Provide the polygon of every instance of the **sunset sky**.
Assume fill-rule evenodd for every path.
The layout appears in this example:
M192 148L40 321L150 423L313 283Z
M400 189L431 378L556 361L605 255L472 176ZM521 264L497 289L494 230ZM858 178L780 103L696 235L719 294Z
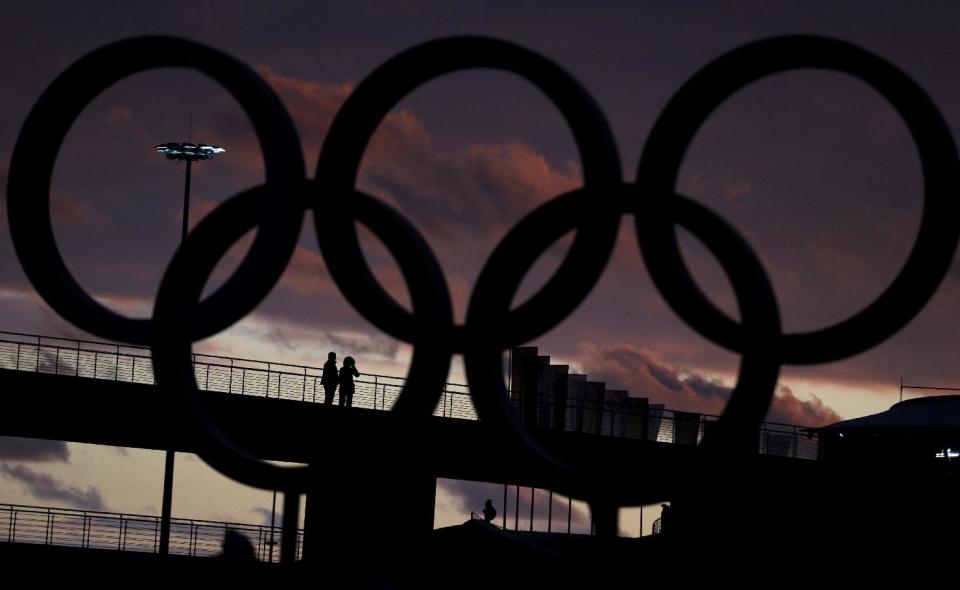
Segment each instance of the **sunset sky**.
M960 128L960 39L956 34L960 10L952 3L799 2L677 3L597 2L190 2L15 2L5 6L0 28L0 190L6 191L7 167L20 127L42 90L74 60L108 42L143 34L179 35L225 51L253 66L278 93L297 125L311 178L329 123L354 86L385 60L422 41L459 34L489 35L518 43L555 61L583 83L607 115L616 138L626 179L631 181L650 128L673 93L707 62L746 42L791 32L827 35L860 45L899 66L926 90L956 133ZM765 79L727 101L702 127L683 164L678 189L728 219L755 248L773 281L786 332L806 331L837 323L870 303L894 277L910 251L919 226L922 186L917 153L902 121L882 98L850 76L802 70ZM186 140L191 116L193 140L227 147L221 158L194 166L191 223L241 190L263 182L262 158L251 126L234 101L211 80L188 70L157 70L131 77L102 94L77 121L58 155L51 204L57 240L76 279L101 301L124 313L148 316L160 277L179 240L184 169L153 152L157 143ZM363 162L358 186L399 209L426 238L443 265L460 322L480 268L505 232L533 208L581 184L581 167L569 128L540 93L511 74L473 70L444 77L416 90L381 124ZM616 251L599 284L573 315L530 345L596 380L676 409L721 412L740 357L701 338L669 310L643 267L631 218L623 218ZM832 364L784 368L769 419L814 426L881 411L897 401L899 381L934 386L960 386L954 346L960 339L960 273L955 266L925 309L900 333L866 353ZM332 282L316 245L310 214L292 264L266 301L233 328L196 345L197 351L320 366L329 350L354 355L360 372L403 375L411 349L379 332L350 307ZM94 507L135 512L159 511L163 453L22 441L0 443L0 502ZM231 488L198 460L186 458L178 463L175 515L260 522L270 494ZM0 212L0 330L91 339L58 317L33 291L13 251L4 207ZM703 289L728 313L736 315L729 286L705 248L686 234L683 249ZM399 271L370 233L362 233L371 264L389 292L407 301ZM475 506L479 490L446 483L440 496L451 521ZM524 284L519 300L533 292L557 266L566 248L562 244L545 255ZM224 498L199 497L188 490L199 485L222 485ZM239 261L248 241L227 255L220 277ZM466 381L456 360L449 381Z

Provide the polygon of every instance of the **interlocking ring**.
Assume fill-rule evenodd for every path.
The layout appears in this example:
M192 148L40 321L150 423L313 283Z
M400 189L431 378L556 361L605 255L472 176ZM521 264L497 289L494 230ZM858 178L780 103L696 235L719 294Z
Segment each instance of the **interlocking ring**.
M199 393L191 360L192 331L190 310L196 306L205 283L221 258L238 239L255 227L264 189L257 187L230 199L201 220L175 254L162 279L154 308L153 361L158 385L166 390L179 393L184 403L193 410L199 426L197 432L204 438L199 454L206 462L229 477L256 487L301 492L307 490L313 477L309 467L280 467L252 456L232 442L231 437L210 417ZM417 233L384 203L356 192L353 210L356 218L377 234L401 266L410 291L414 313L429 314L430 324L443 324L453 313L443 308L445 293L438 294L433 279L438 276L435 260L422 256L425 247ZM449 368L450 353L445 347L426 340L415 348L404 391L424 391L441 390ZM417 408L398 402L395 411L415 415ZM433 411L435 404L426 409L426 415Z
M305 178L300 140L287 111L266 82L245 64L221 52L195 42L169 37L139 37L106 45L75 62L48 87L31 110L14 147L8 179L7 202L11 234L16 253L29 279L41 296L60 316L86 331L106 339L140 345L150 344L151 319L129 319L96 302L77 282L67 268L56 245L50 217L49 194L55 160L69 128L89 103L108 87L132 74L160 67L182 67L198 70L221 84L233 96L248 115L264 152L267 191L260 207L256 238L232 277L206 299L193 316L191 337L196 340L218 333L251 311L279 278L293 252L302 222L303 206L293 199Z
M363 257L350 210L350 198L364 150L377 126L405 95L429 81L450 72L479 68L491 68L514 73L533 84L549 98L569 124L582 159L585 185L599 189L616 187L623 179L617 149L610 127L593 98L574 78L546 58L511 43L487 38L459 37L425 43L402 53L382 65L358 85L335 117L323 146L317 167L317 181L323 188L322 201L331 221L315 231L331 275L347 298L367 320L394 337L411 343L423 326L378 286ZM511 313L511 323L500 326L504 344L520 344L546 331L573 311L598 279L604 266L591 264L594 259L606 259L613 247L619 222L619 211L615 200L598 189L594 202L582 202L577 235L562 266L541 290ZM461 350L460 343L453 343L453 352ZM341 248L339 257L331 255L335 248Z
M671 100L654 125L640 160L637 182L647 200L643 215L636 215L637 234L650 275L672 309L695 330L716 344L735 351L742 351L741 331L737 323L718 310L698 289L682 259L667 207L687 148L705 119L725 100L750 83L776 73L794 69L813 68L832 70L856 77L878 91L902 117L916 143L924 178L924 207L919 233L910 255L897 277L876 300L852 317L830 327L806 333L783 335L782 362L790 364L817 364L839 360L867 350L892 336L910 321L932 297L949 268L960 237L960 200L960 177L956 145L942 114L921 88L895 66L868 51L842 41L812 36L790 36L759 41L739 48L720 57L693 76Z
M556 477L556 490L589 500L602 517L602 534L615 534L615 507L637 501L617 474L567 462L547 452L532 433L526 432L508 405L500 358L505 349L534 339L561 322L585 299L607 265L622 214L633 214L641 251L655 285L677 315L707 339L742 354L737 383L721 418L715 444L739 445L751 435L769 408L781 365L829 362L869 349L898 331L926 304L944 277L960 237L955 197L960 184L957 149L942 115L921 89L896 67L861 48L826 38L794 36L759 41L732 51L709 64L682 87L655 123L641 157L636 184L623 183L616 143L601 110L583 87L553 62L509 42L473 37L444 39L417 46L384 63L355 89L335 118L321 152L314 181L304 180L298 141L289 117L263 80L243 64L209 48L182 40L140 38L109 45L74 64L45 92L29 116L15 148L9 179L9 219L18 257L41 296L66 319L97 335L134 343L152 342L157 380L164 387L181 393L203 427L203 459L232 478L258 487L303 490L310 486L310 468L283 469L246 454L206 415L190 365L191 343L230 325L254 307L278 280L293 251L304 208L323 208L329 224L315 233L332 278L359 313L389 335L415 345L408 380L393 410L409 417L427 417L437 405L453 353L463 352L474 405L487 427L508 436ZM902 116L918 147L925 180L924 210L918 239L900 274L875 301L853 317L828 328L804 334L783 334L773 288L756 254L736 230L716 214L675 191L676 177L689 143L710 113L739 89L770 74L798 68L826 68L853 75L879 91ZM231 198L202 220L179 248L163 276L152 320L129 320L99 306L74 282L53 244L47 193L54 159L70 123L100 90L129 74L160 65L190 65L208 74L232 91L253 120L267 159L267 183ZM516 73L542 90L569 124L583 162L584 186L550 200L524 217L499 243L484 266L471 295L464 326L454 326L451 299L438 261L424 238L396 210L354 188L360 162L371 135L390 110L413 89L446 73L481 66ZM739 324L719 311L699 289L682 260L674 226L684 226L714 254L732 284L741 316ZM367 225L395 257L410 291L413 311L408 313L378 284L360 249L355 222ZM576 238L558 270L536 294L515 308L509 307L526 272L549 246L573 230ZM256 242L241 267L216 293L201 302L201 289L221 256L247 231L257 228Z

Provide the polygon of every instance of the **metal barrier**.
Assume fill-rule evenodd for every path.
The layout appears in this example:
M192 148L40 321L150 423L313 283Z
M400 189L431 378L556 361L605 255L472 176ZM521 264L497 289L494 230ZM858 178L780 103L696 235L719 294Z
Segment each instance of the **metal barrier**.
M145 348L0 331L0 368L144 384L155 384L150 350ZM719 417L710 415L677 411L656 407L641 410L631 406L568 399L561 407L542 397L537 400L537 412L546 418L538 419L537 428L558 429L553 413L563 412L563 431L648 440L664 443L698 445ZM322 368L212 355L195 354L193 363L197 383L202 390L315 403L323 403ZM757 451L762 454L814 460L818 458L818 437L815 429L787 424L763 422L758 432ZM354 407L389 411L406 381L402 377L364 373L355 380ZM434 415L439 417L470 420L478 420L467 385L446 383ZM524 406L522 393L511 391L511 403L520 414ZM339 391L333 402L339 403Z
M152 553L158 553L160 524L160 516L129 514L9 504L0 504L0 541ZM224 537L231 530L244 536L252 545L259 560L279 562L279 550L270 550L273 545L278 546L282 537L281 527L191 519L173 518L171 522L170 554L193 556L214 556L221 553ZM303 530L297 529L297 560L302 556Z

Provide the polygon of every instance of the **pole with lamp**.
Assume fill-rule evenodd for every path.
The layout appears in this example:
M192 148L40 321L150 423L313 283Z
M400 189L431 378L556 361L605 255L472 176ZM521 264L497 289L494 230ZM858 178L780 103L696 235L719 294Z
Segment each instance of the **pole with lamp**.
M192 165L194 161L211 160L217 155L224 152L225 148L205 144L183 143L166 143L155 146L156 150L161 153L169 160L186 162L186 174L182 215L182 221L181 244L185 240L189 225L189 203ZM165 555L169 553L169 546L174 466L175 451L167 449L166 453L159 548L159 553Z

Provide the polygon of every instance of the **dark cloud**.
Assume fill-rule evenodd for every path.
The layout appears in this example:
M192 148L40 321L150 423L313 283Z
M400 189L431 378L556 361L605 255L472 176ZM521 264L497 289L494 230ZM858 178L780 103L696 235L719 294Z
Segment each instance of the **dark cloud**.
M283 351L292 351L296 349L296 346L285 335L279 327L273 327L266 335L267 339L275 345L279 349Z
M65 462L69 460L70 452L66 442L59 441L0 436L0 460L43 462Z
M395 358L400 346L398 341L381 336L357 337L325 332L321 338L329 343L330 347L339 352L344 356L349 355L354 356L359 355L380 357L390 359Z
M812 400L808 401L799 400L788 387L780 386L774 401L767 415L767 421L818 427L833 423L841 420L841 416L824 404L822 400L814 396Z
M80 488L66 485L50 475L37 472L23 465L0 464L0 473L18 482L24 486L29 494L41 501L50 501L67 504L75 508L102 511L106 511L106 506L98 488L91 486L84 490Z
M605 346L582 344L581 349L584 354L584 367L590 378L605 381L609 388L625 388L634 396L648 397L652 402L666 404L667 408L713 414L721 414L732 390L720 380L709 378L689 369L678 370L657 359L649 352L631 345ZM816 397L809 401L799 400L787 386L779 385L767 415L768 421L807 426L820 426L840 420L840 416L820 399Z
M283 521L282 511L278 510L275 515L269 508L261 507L254 507L250 511L258 516L261 524L268 527L271 525L271 517L273 516L275 526L280 527Z

